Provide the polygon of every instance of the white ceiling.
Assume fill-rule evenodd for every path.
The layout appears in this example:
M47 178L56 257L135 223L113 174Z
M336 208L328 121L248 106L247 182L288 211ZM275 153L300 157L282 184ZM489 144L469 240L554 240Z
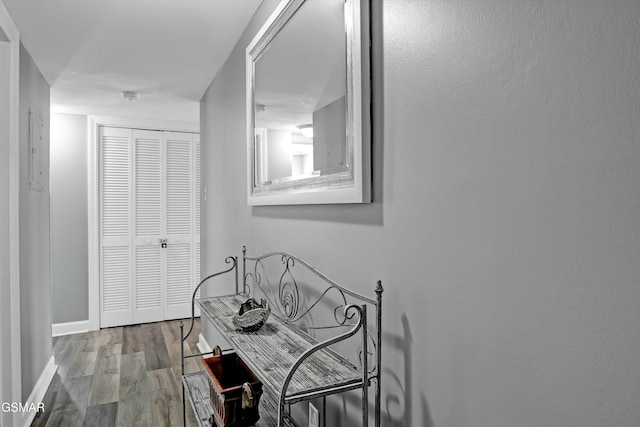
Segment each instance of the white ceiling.
M21 40L51 87L52 110L59 112L175 120L199 123L199 101L217 72L221 67L262 0L3 0L20 32ZM121 91L139 91L140 99L136 101L122 100Z

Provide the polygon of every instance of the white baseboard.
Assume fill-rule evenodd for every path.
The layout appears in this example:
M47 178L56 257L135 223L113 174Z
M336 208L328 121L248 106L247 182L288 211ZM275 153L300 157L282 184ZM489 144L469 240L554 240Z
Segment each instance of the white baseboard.
M86 320L82 321L52 324L52 336L55 337L72 334L88 332L90 329L90 320Z
M201 354L202 353L209 353L213 351L211 346L210 345L206 340L202 334L199 334L199 340L197 344L197 347Z
M26 402L23 402L27 408L39 407L37 406L42 403L47 390L56 372L58 367L55 363L54 355L53 357L52 355L47 364L43 370ZM21 425L24 427L29 427L36 415L36 411L28 410L30 411L22 412L22 420Z

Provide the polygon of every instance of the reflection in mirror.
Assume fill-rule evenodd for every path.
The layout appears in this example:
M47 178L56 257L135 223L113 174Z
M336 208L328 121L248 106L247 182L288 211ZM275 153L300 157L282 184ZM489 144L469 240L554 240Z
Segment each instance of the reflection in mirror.
M360 73L349 69L354 58L360 63L359 35L354 36L354 22L359 24L359 6L355 17L353 7L359 5L358 0L284 0L247 50L249 119L249 203L254 204L315 203L331 202L330 198L273 199L275 192L301 193L363 186L355 183L355 174L362 174L360 161L368 156L368 149L361 149L363 133L368 137L368 132L348 127L363 127L362 121L358 116L361 108ZM360 196L346 197L337 190L335 203L366 202L367 192L357 187Z
M345 166L346 128L345 124L346 66L346 38L344 26L344 0L306 1L271 41L267 50L260 55L255 62L255 82L254 93L256 134L261 134L255 143L261 145L255 149L259 160L263 155L268 160L257 163L267 170L258 170L259 184L271 183L289 179L298 179L322 173L323 169L331 169Z

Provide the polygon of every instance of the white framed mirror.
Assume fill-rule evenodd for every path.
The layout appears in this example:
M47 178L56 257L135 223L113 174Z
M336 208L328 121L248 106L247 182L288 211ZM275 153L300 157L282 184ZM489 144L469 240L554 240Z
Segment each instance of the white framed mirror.
M282 0L246 50L247 86L247 191L248 205L318 204L341 203L371 203L370 129L369 0Z

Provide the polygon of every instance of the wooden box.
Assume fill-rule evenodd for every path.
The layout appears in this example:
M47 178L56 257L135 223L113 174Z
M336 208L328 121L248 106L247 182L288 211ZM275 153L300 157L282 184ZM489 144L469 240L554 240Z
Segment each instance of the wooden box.
M262 391L262 384L236 353L230 353L201 360L208 374L210 389L210 396L214 412L212 417L217 427L245 427L252 426L259 420L259 402Z

